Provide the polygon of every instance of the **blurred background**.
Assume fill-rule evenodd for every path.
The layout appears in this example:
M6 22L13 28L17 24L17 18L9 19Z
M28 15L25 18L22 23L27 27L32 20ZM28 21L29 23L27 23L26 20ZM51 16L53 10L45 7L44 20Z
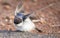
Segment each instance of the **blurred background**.
M25 10L24 10L26 14L29 13L31 13L31 10L34 10L32 11L36 13L33 14L34 19L39 19L41 21L34 23L39 30L40 28L41 32L39 32L44 34L45 32L46 34L51 33L60 33L60 0L0 0L0 30L9 30L7 31L12 30L12 31L16 30L14 26L14 23L13 23L15 11L17 4L23 2L23 3L25 6L24 5Z

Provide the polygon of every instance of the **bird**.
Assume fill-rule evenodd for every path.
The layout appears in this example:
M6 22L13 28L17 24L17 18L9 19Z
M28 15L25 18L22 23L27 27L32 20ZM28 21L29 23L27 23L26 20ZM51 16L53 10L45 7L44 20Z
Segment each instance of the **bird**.
M22 8L18 9L19 4L16 8L15 13L14 22L16 30L16 31L20 32L24 32L22 31L27 32L25 31L30 32L32 30L36 30L40 32L42 31L38 29L37 29L35 25L30 18L30 17L32 13L25 15L24 12L23 5L19 7L21 7Z

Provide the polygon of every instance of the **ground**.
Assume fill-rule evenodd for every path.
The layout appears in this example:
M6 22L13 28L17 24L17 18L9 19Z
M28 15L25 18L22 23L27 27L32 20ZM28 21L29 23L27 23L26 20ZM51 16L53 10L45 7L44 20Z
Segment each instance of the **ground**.
M42 32L39 33L45 34L46 32L46 34L51 33L60 33L60 0L22 0L22 1L25 6L25 11L27 15L27 12L31 13L31 9L34 13L32 16L35 18L33 19L39 19L41 21L36 23L35 22L36 27L42 31ZM16 7L19 2L21 3L21 0L0 0L0 30L10 30L14 31L15 30L14 23L13 23L15 11Z

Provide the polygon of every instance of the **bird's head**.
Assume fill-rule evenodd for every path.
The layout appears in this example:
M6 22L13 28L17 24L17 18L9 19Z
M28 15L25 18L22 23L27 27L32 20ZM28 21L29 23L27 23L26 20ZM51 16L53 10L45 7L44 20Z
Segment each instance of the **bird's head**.
M19 3L16 8L15 12L14 23L14 24L19 25L17 24L22 25L25 20L29 17L31 16L32 12L28 14L25 14L25 12L24 5Z

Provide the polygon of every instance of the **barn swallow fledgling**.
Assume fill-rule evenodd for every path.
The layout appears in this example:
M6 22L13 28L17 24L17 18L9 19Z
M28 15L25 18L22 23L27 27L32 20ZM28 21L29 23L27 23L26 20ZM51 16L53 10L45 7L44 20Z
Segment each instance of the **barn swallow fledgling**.
M32 30L36 30L35 29L39 31L40 31L40 30L36 28L35 24L31 21L30 16L32 13L25 15L24 16L23 4L22 6L19 10L18 8L19 4L16 8L15 13L14 23L17 31L28 31L28 32Z

